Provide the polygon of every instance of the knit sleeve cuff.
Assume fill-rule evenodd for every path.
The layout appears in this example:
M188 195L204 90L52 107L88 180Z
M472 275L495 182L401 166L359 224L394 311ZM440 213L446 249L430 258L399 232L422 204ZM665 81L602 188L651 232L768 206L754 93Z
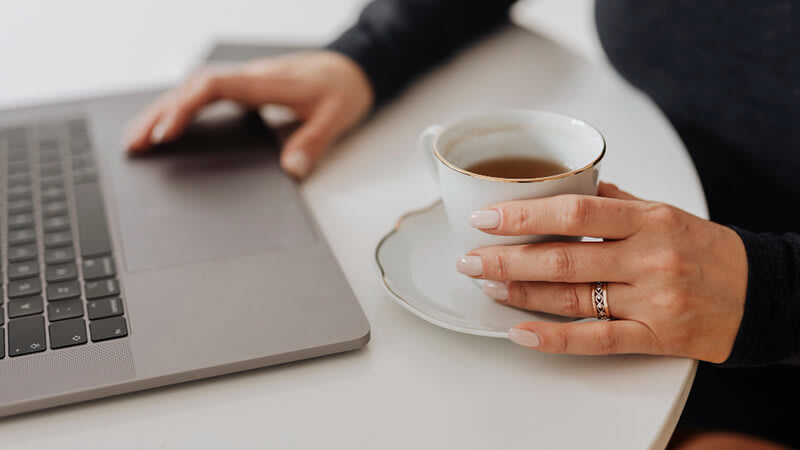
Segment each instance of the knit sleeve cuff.
M746 302L743 316L733 349L729 357L722 365L726 367L741 367L773 364L795 359L800 353L800 264L800 243L775 234L759 234L732 227L738 234L745 245L748 263L748 273Z

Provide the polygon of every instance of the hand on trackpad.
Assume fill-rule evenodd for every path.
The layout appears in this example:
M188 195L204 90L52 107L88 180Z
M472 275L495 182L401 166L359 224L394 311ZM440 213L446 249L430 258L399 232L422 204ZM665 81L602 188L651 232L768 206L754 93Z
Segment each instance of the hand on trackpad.
M244 112L231 104L219 104L205 112L188 128L183 136L135 158L109 158L121 227L125 258L129 271L144 270L196 261L216 259L307 244L316 239L295 182L282 171L278 164L279 147L273 132L265 126L256 113Z

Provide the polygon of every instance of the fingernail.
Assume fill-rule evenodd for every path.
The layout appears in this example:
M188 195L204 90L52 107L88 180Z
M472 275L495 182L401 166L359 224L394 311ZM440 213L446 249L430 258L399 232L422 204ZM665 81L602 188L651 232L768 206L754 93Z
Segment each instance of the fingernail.
M482 291L488 296L496 300L501 301L506 301L508 298L508 288L507 283L499 281L490 280L483 283L482 287Z
M500 222L500 215L498 211L489 209L491 210L482 210L471 213L469 223L473 227L480 229L492 229L497 227Z
M299 178L303 177L307 174L311 167L311 162L305 151L294 151L287 154L284 158L284 168L291 174Z
M456 267L459 272L469 276L478 276L483 273L483 269L482 260L480 256L470 255L465 255L457 260Z
M154 144L160 143L163 139L167 129L167 125L168 125L166 120L163 119L155 125L151 132L150 141Z
M539 346L541 341L538 335L534 332L517 328L511 328L508 332L508 336L509 340L519 345L532 348L535 348Z

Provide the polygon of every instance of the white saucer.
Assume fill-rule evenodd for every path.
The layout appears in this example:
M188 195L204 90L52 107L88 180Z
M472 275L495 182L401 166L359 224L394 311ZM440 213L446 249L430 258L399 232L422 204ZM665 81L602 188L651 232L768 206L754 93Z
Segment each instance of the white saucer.
M396 302L419 317L435 325L458 332L489 337L507 338L508 329L524 321L549 321L566 322L574 319L552 315L525 311L501 305L486 296L474 280L455 271L455 259L460 254L458 245L448 223L441 200L426 208L412 211L400 217L395 228L382 238L376 249L376 261L381 273L384 287Z

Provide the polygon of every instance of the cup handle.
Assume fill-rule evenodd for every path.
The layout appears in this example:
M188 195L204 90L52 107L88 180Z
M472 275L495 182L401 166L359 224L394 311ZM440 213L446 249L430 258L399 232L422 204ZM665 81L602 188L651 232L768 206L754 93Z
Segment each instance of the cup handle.
M425 129L419 136L419 147L426 165L428 166L434 178L438 180L438 172L436 158L434 155L434 143L436 139L441 133L443 129L440 125L432 125Z

